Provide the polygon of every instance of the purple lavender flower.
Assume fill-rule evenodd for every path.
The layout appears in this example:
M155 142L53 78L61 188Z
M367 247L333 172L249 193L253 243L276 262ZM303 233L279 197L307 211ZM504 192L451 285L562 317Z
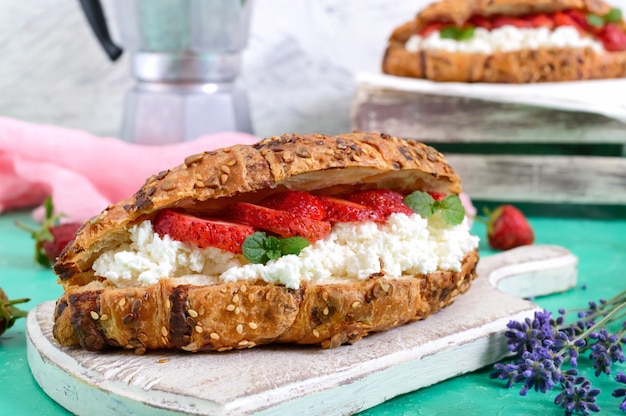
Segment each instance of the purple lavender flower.
M626 388L618 388L613 391L612 394L613 397L625 397L623 401L621 403L619 407L622 411L626 412ZM616 375L615 379L617 382L626 384L626 374L623 372L618 372Z
M588 337L596 342L591 345L591 352L590 357L594 362L595 374L597 376L603 373L610 375L611 373L611 363L622 362L625 360L622 350L622 347L618 335L609 333L604 327L600 331L591 333Z
M579 374L577 369L579 356L587 353L593 364L596 377L605 374L611 376L612 364L626 361L623 346L626 342L626 289L609 300L602 299L597 302L590 302L586 310L577 312L577 321L566 324L567 311L559 308L557 317L553 318L550 312L545 310L535 313L533 318L527 318L522 322L510 321L505 332L508 348L515 356L511 364L495 364L490 377L507 381L507 387L521 383L520 395L526 395L531 389L544 393L555 388L562 388L561 392L557 395L554 402L565 410L565 415L580 414L585 415L600 411L595 399L600 393L599 389L593 388L591 382ZM619 387L612 392L613 397L625 397L618 408L626 413L626 387ZM614 334L608 332L607 327L616 322L621 322L621 328ZM618 372L615 378L617 382L626 384L626 373Z
M513 352L517 353L521 356L524 352L531 351L537 346L541 346L544 340L553 338L555 331L555 322L552 318L552 313L545 310L535 312L534 319L526 318L524 322L510 321L507 325L508 331L505 332L505 337L507 337L508 349Z
M591 382L584 377L580 376L578 377L568 377L563 383L563 391L555 398L554 403L565 409L565 415L570 416L575 412L579 412L584 415L589 415L589 412L599 412L600 408L595 402L597 397L600 393L599 389L592 388Z

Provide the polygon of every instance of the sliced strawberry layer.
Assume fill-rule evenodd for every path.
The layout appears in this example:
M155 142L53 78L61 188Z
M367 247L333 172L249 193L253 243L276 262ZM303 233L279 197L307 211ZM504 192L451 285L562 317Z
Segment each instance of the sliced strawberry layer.
M404 195L397 192L385 189L378 189L376 190L368 190L356 192L351 194L346 197L347 200L372 208L380 212L385 218L394 213L402 213L407 215L411 215L415 212L403 203Z
M330 222L313 219L293 212L279 210L244 202L240 202L231 205L229 209L228 218L233 221L242 223L280 235L282 237L289 237L298 236L303 237L310 241L318 240L325 237L330 233L331 227Z
M169 235L172 239L183 242L187 242L201 248L214 247L235 253L241 253L241 246L246 237L255 232L254 228L248 225L233 223L220 220L206 219L196 217L168 210L164 210L158 214L153 221L153 228L160 236Z
M487 17L474 14L465 24L459 26L464 28L470 26L484 28L488 30L496 29L505 26L512 26L518 28L547 28L552 29L565 26L575 28L583 36L592 36L603 43L605 49L610 52L626 50L626 34L620 24L604 20L599 16L594 16L601 20L596 24L592 24L588 14L578 9L569 9L548 14L544 13L534 13L518 16L495 15ZM449 22L434 21L427 24L417 34L425 37L448 26L454 26Z
M325 220L325 212L322 200L318 197L310 193L301 191L284 191L271 196L263 200L259 205L270 208L295 213L314 219L321 220Z
M327 220L333 222L359 222L371 220L374 221L383 221L387 218L380 211L361 204L346 200L332 197L321 197L324 203Z

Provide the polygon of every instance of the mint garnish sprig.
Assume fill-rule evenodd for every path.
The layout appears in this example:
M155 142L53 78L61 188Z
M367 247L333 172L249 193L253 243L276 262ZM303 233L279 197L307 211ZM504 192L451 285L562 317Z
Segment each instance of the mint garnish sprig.
M415 191L404 198L403 202L416 213L426 218L431 216L437 212L440 212L443 219L448 225L457 225L463 222L465 215L465 210L459 197L455 194L451 194L439 201L435 200L429 193L420 191Z
M443 39L466 40L473 38L475 30L475 26L468 26L463 28L455 26L446 26L440 30L440 37Z
M618 8L613 8L606 14L602 16L595 14L588 14L586 18L588 24L595 27L599 28L603 27L607 23L616 23L621 22L622 18L622 11Z
M298 255L305 247L309 246L309 241L302 237L294 237L284 238L273 236L268 236L263 232L256 232L247 236L242 245L242 253L251 263L260 264L266 264L268 261L277 259L284 255L293 254Z

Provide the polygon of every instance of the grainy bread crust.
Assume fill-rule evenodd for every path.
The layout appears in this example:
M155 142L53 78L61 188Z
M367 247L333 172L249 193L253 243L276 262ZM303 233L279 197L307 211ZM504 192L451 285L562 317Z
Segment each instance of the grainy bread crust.
M57 301L53 334L59 343L66 346L79 345L88 350L98 350L109 347L122 347L142 353L147 349L170 348L186 351L225 350L275 342L319 345L329 347L354 342L371 332L382 331L413 320L422 319L454 301L458 295L466 290L474 277L478 255L476 251L467 254L459 272L444 271L423 275L389 279L379 274L361 282L303 285L297 290L261 282L202 284L192 285L178 279L166 279L147 287L116 288L94 275L91 266L100 253L129 242L129 226L153 217L160 209L169 208L206 214L216 213L234 201L257 201L270 194L288 188L334 195L357 189L387 188L406 193L418 190L459 193L461 189L459 178L440 153L423 144L379 134L352 133L338 136L310 135L288 135L266 139L253 146L240 145L190 156L179 166L151 177L134 196L108 208L82 226L75 239L61 254L54 267L66 293Z
M387 74L406 77L421 78L442 82L526 83L571 81L597 79L621 78L626 76L626 52L609 52L599 53L590 48L543 48L536 50L523 50L490 54L452 52L437 50L408 51L404 46L407 40L430 22L441 21L462 24L474 14L486 16L497 14L512 16L536 12L554 12L573 8L597 14L606 14L612 7L605 2L594 0L495 0L491 1L445 0L430 5L420 12L415 19L400 26L393 31L383 58L382 71ZM621 21L622 28L626 28L625 22Z
M140 354L149 349L178 349L184 351L221 351L246 348L269 343L316 344L328 349L347 343L354 343L370 333L383 331L413 321L423 319L450 304L469 288L471 282L476 276L475 269L479 254L475 251L467 255L459 272L442 272L392 279L374 276L366 280L347 284L305 285L296 290L269 284L229 283L202 286L178 285L175 279L164 280L152 286L126 289L78 289L65 294L57 301L53 333L57 341L64 346L78 345L92 351L113 347L131 349Z

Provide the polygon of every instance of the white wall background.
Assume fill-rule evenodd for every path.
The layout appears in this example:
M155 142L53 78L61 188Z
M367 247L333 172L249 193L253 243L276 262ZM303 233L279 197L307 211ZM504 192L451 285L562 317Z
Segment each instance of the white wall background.
M262 137L285 133L341 133L349 130L349 107L354 89L356 73L378 71L387 38L394 27L410 19L428 0L256 0L248 47L245 52L241 78L248 90L255 133ZM76 0L0 0L0 115L37 123L44 123L85 130L100 135L118 137L125 93L132 84L128 55L115 63L110 63L91 32ZM113 15L113 0L101 0L109 15ZM615 0L611 3L626 9L626 0Z

